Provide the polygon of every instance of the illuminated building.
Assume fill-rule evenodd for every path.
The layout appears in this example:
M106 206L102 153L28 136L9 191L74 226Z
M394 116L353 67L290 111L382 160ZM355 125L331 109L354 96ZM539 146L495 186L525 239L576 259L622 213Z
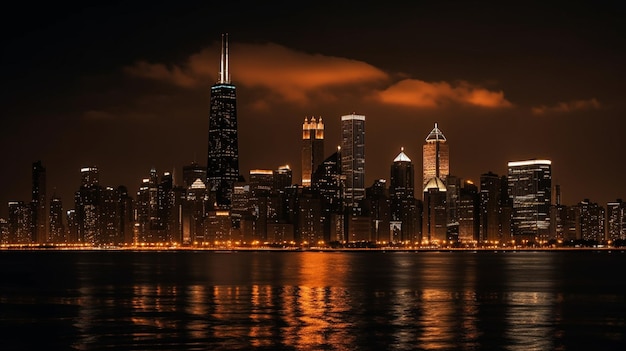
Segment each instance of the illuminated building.
M404 147L393 161L390 172L390 179L389 190L391 217L390 222L391 237L389 241L398 242L414 242L419 240L420 220L419 208L414 191L414 166L410 158L404 152Z
M621 240L626 240L626 203L623 202L622 199L617 199L616 201L608 202L607 205L607 217L606 221L607 233L607 239L612 241Z
M284 165L273 171L273 191L278 192L284 192L284 189L292 185L292 171L288 165Z
M253 241L265 242L267 239L267 233L268 211L269 198L271 194L274 182L273 172L272 170L254 169L250 171L249 181L250 187L250 203L254 220Z
M325 242L322 217L322 202L320 196L316 192L309 188L303 188L298 198L298 216L296 234L296 243L311 246L320 246Z
M387 188L385 179L377 179L372 186L366 189L366 197L364 203L365 210L370 220L370 232L369 241L385 243L392 242L400 242L400 237L392 237L393 232L390 229L391 214L389 192Z
M501 240L500 233L499 215L500 211L501 180L499 176L489 171L488 173L482 174L480 178L480 242L495 242Z
M79 189L75 194L75 203L77 230L77 238L78 242L88 244L97 244L101 233L100 219L101 197L102 190L99 184L99 175L97 167L93 166L91 167L85 167L81 168L81 185Z
M63 222L63 211L62 202L60 198L55 195L53 195L50 201L49 222L49 233L50 241L54 243L63 243L67 242L67 239L65 229Z
M345 179L344 201L347 206L358 206L358 202L365 197L365 116L353 114L341 116L341 129L342 133L341 144L341 165L342 175Z
M459 230L459 212L460 198L461 178L449 174L445 181L446 190L446 241L450 243L454 243L458 242Z
M134 202L127 189L125 186L118 186L116 190L118 211L117 224L117 242L120 243L132 244L134 241L133 235L134 217Z
M207 186L214 195L217 209L230 209L232 204L232 197L235 184L239 178L238 130L237 126L236 87L231 83L229 71L229 59L228 38L227 34L222 36L222 50L219 81L211 87L209 122L208 141L209 139L207 170Z
M53 241L48 236L48 218L46 198L46 171L40 160L32 164L32 199L31 203L32 215L32 240L36 243L40 244Z
M459 224L458 235L458 241L463 244L475 243L478 240L479 230L480 207L479 202L478 188L470 181L465 181L460 189L459 203L458 208L458 220Z
M423 212L423 216L422 243L440 245L447 239L447 210L446 205L447 193L447 189L443 181L437 177L433 177L426 185L424 189Z
M550 223L551 191L551 160L527 160L523 161L508 162L508 193L512 202L512 220L513 238L518 242L539 242L549 239Z
M437 123L435 123L434 127L425 140L426 142L423 146L423 188L425 188L428 182L434 177L438 177L441 181L445 182L450 170L449 163L449 146L445 137L438 127Z
M325 159L317 168L313 175L312 186L320 195L322 202L322 218L326 240L340 242L345 241L342 208L342 199L343 181L341 175L341 151L339 147L338 150Z
M577 238L594 243L602 243L605 239L605 209L597 203L592 202L588 199L585 199L577 204L577 209L576 223L577 229Z
M23 201L10 201L8 204L8 216L9 242L15 244L29 244L33 242L32 237L32 212L29 206L24 204Z
M314 172L324 159L324 127L321 116L316 122L315 117L311 117L310 122L306 117L302 127L302 187L310 187L313 172Z
M0 244L6 244L10 243L9 238L9 225L7 220L3 218L0 218Z
M207 178L207 168L202 166L195 162L192 163L183 167L183 177L184 187L189 188L198 178L203 182L205 182Z

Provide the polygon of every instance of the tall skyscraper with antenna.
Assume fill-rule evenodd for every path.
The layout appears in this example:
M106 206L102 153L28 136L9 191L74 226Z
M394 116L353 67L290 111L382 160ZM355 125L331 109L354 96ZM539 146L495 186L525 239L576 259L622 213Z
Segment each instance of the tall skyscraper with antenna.
M222 39L220 69L218 82L211 87L208 140L207 185L214 197L216 209L231 209L234 186L239 177L238 136L236 100L236 88L231 82L229 70L229 57L228 34L223 34Z
M306 117L303 124L302 151L302 186L306 187L310 187L313 173L317 170L318 166L324 161L324 125L321 117L318 119L311 117L310 121Z

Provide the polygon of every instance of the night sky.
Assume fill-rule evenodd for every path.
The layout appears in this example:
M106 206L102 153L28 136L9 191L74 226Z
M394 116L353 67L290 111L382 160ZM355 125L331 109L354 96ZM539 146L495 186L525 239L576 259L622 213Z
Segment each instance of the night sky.
M134 195L153 166L159 173L174 170L181 184L182 167L194 161L206 165L209 98L209 87L218 80L220 33L229 33L231 46L231 76L238 94L240 168L244 177L253 168L274 169L288 163L294 171L294 183L300 180L301 126L305 116L322 116L326 126L325 155L329 156L340 142L340 116L354 112L366 116L366 186L379 178L389 179L390 165L403 146L416 167L416 184L421 184L422 144L436 121L449 141L451 174L478 182L480 174L491 171L504 176L508 161L543 157L553 161L553 184L561 184L563 204L572 205L586 198L603 205L617 198L626 199L626 105L623 98L626 79L626 12L612 2L546 4L542 1L506 2L428 2L397 6L392 2L351 5L319 1L310 4L230 1L220 5L213 2L106 2L96 5L23 2L1 9L2 62L1 127L0 217L6 217L8 200L30 201L31 164L40 159L47 170L48 199L54 192L62 198L65 209L74 208L73 195L80 185L80 167L97 165L102 186L126 185Z

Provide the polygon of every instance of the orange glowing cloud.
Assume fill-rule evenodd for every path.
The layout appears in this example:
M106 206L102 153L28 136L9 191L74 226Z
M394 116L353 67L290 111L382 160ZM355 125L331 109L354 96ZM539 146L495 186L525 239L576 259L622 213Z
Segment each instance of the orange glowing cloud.
M343 58L304 53L274 44L236 44L231 46L230 55L230 70L232 82L237 85L265 88L286 101L304 103L308 102L310 94L322 95L325 88L370 83L388 80L388 75L381 70L364 62ZM162 64L153 64L142 61L124 69L131 75L170 83L185 88L197 88L216 81L219 68L219 51L214 47L193 55L182 65L167 66Z
M376 94L376 98L383 103L423 108L433 108L452 103L457 103L482 107L491 108L509 107L513 105L504 98L504 93L501 91L494 91L462 81L454 85L447 82L427 82L415 79L405 79Z
M542 105L531 109L532 113L536 115L542 115L550 113L565 113L582 110L596 109L600 109L601 105L599 101L595 98L584 100L575 100L567 102L561 102L551 106Z

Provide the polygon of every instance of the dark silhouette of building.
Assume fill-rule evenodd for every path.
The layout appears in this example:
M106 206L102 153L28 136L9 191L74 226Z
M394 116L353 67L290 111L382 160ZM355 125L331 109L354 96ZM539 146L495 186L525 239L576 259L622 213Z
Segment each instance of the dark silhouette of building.
M320 116L317 121L315 117L311 117L310 121L306 118L305 118L302 129L302 187L310 187L313 173L324 159L324 125Z
M228 35L224 34L222 38L222 51L220 69L220 76L218 82L211 87L209 122L208 141L207 186L214 195L217 209L230 209L232 205L232 198L235 184L239 178L238 128L237 123L236 88L231 82L229 71L229 62Z
M48 235L48 219L46 193L46 170L43 166L41 161L37 161L32 164L32 198L31 202L32 218L32 242L40 244L53 241Z
M353 114L341 116L341 129L342 133L341 144L341 164L342 174L345 178L344 202L346 206L358 206L359 201L365 197L365 116Z
M390 200L390 210L391 214L390 223L390 237L388 240L392 242L403 242L405 243L419 241L419 232L421 232L421 227L418 201L415 197L414 184L415 184L414 173L414 166L411 160L404 152L404 147L393 161L390 172L389 196Z
M460 190L458 213L459 230L458 233L458 240L460 244L469 246L474 245L478 241L479 233L480 203L478 189L471 181L464 181Z
M489 242L493 243L502 240L500 231L500 227L501 187L502 186L500 177L492 171L481 175L480 180L480 242Z

